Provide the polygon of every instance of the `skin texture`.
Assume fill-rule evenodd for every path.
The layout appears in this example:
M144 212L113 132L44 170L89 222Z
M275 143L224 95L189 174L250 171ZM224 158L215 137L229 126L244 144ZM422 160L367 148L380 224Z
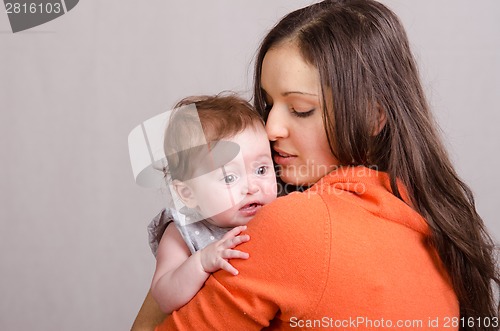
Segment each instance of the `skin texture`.
M208 221L220 227L233 227L246 224L252 218L259 207L253 208L242 208L250 203L266 204L274 200L276 196L276 185L274 169L272 162L269 144L264 128L260 125L255 128L249 128L229 139L224 139L240 145L240 152L231 162L227 163L224 167L182 183L177 182L177 191L187 206L191 208L195 208L206 218L210 217Z
M328 173L338 164L329 147L322 119L321 91L319 81L319 72L315 67L305 62L294 44L289 42L269 50L264 59L262 69L262 83L266 96L266 104L271 108L266 125L267 134L272 143L274 161L280 165L279 176L286 183L298 185L311 185Z
M131 328L131 331L150 331L154 330L155 326L163 321L167 315L163 312L161 310L158 304L153 297L150 290L148 292L145 299Z

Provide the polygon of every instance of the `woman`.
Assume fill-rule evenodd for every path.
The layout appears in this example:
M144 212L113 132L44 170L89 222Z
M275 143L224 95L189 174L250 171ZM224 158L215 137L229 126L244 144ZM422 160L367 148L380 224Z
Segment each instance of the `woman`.
M264 208L249 224L250 241L240 247L251 255L249 260L233 262L241 274L236 277L220 272L210 277L205 286L192 301L164 321L157 330L173 327L180 329L260 329L270 325L272 329L319 327L358 330L378 328L488 330L498 328L498 298L494 298L493 287L498 288L499 280L493 257L494 246L475 207L471 191L458 177L436 132L404 30L396 16L384 6L371 0L323 1L290 13L275 26L263 41L256 60L254 103L266 122L266 130L272 145L280 179L287 184L312 187L308 190L280 198Z

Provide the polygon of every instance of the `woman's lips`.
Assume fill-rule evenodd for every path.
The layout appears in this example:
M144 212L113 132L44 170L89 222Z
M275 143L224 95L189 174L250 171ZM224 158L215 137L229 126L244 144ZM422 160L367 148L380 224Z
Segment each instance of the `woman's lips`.
M246 217L253 217L262 206L262 204L255 202L256 203L251 203L247 204L238 210L243 214L242 215Z
M275 148L274 151L273 156L274 162L280 165L290 165L294 161L297 156L292 154L287 153L281 150Z

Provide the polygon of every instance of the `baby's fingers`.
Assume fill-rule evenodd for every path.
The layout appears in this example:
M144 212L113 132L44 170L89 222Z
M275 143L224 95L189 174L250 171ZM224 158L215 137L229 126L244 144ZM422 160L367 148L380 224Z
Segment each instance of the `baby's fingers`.
M247 259L249 258L249 254L248 253L237 250L227 249L222 252L221 257L225 259L237 259L235 258L242 259Z
M243 225L245 226L238 226L234 228L228 232L223 236L221 240L226 240L236 236L240 233L246 230L247 228L247 226Z
M220 268L230 273L235 276L238 275L238 270L231 265L228 261L224 260L222 260Z
M247 242L250 240L250 236L245 234L246 235L237 236L233 238L230 238L224 241L223 246L225 248L230 249L235 247L245 242Z

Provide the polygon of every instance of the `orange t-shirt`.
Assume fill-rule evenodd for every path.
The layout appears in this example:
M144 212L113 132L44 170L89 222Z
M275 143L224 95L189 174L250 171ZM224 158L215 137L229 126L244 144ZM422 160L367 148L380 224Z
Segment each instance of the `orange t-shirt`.
M236 277L222 270L214 273L195 297L186 305L167 318L156 330L257 330L268 327L272 330L307 329L368 330L376 329L387 330L459 330L452 323L459 315L459 303L437 253L426 242L429 231L426 221L406 203L392 195L387 174L363 167L342 167L326 176L307 191L282 197L263 208L247 226L251 240L237 248L250 254L249 260L231 260L232 264L240 271Z

